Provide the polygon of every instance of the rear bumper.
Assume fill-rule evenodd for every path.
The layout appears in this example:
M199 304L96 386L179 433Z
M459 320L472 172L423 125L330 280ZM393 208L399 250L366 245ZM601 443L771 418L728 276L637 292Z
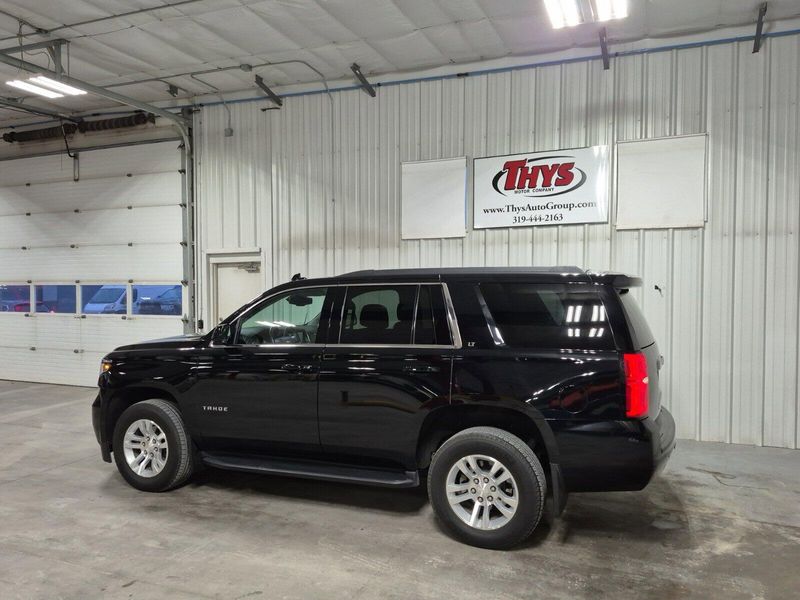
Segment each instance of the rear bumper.
M657 474L663 470L672 452L676 446L676 428L674 419L668 409L662 408L658 417L654 420L652 434L653 460L654 464L653 475Z
M657 418L648 418L640 420L603 420L578 422L562 421L550 421L558 445L560 462L567 492L612 491L629 491L642 489L650 482L654 475L663 469L676 445L674 419L668 410L662 408Z

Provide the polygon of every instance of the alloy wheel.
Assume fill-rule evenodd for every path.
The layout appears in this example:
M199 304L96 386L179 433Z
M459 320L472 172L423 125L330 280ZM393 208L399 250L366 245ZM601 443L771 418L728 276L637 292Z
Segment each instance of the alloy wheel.
M469 455L457 460L448 473L446 483L446 494L450 506L459 519L468 525L480 530L495 530L505 525L513 518L519 504L519 491L514 477L505 465L495 458L484 455Z
M166 435L156 422L149 419L140 419L133 422L126 430L123 441L123 448L126 462L132 471L139 476L148 478L158 475L165 467L168 456L168 445Z

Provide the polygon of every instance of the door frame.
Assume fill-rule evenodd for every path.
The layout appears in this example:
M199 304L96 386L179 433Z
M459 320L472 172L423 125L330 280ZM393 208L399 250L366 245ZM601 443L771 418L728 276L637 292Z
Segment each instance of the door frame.
M208 285L206 291L206 305L208 309L206 313L207 321L203 330L209 331L217 324L218 288L217 290L218 277L217 270L220 265L226 266L249 263L258 263L262 276L262 284L266 287L266 278L264 272L264 263L262 250L258 248L244 249L220 250L206 252L206 271L208 275Z

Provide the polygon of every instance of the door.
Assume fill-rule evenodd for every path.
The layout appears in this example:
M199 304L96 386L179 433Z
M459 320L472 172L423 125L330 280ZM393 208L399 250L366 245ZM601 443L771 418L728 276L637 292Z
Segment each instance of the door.
M424 420L431 410L449 403L452 354L453 347L441 285L382 285L352 286L340 289L334 314L329 342L324 351L319 380L319 422L321 442L325 452L355 456L377 463L399 464L407 468L414 468L418 434Z
M186 200L183 196L182 156L178 141L82 150L76 160L62 154L9 160L0 163L0 378L85 386L96 386L100 359L116 347L149 339L182 334L190 296L184 271L184 225ZM137 303L122 301L143 285L159 293L176 287L181 293L172 313L139 313ZM95 302L90 302L102 288L110 291Z
M194 429L203 439L205 449L219 448L244 452L270 453L284 449L318 451L317 398L318 374L328 319L323 317L326 295L326 288L302 288L271 296L240 317L233 327L234 333L230 343L211 346L200 355L198 366L198 381L186 394L187 402L186 411Z
M217 263L215 267L214 286L215 301L214 305L215 311L212 326L216 325L229 315L255 298L264 291L263 279L260 269L260 262L249 261L241 263Z

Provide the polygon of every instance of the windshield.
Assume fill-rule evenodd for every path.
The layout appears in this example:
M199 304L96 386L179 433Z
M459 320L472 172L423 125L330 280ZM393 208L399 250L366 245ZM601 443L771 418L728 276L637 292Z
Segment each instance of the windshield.
M158 297L159 300L176 300L181 297L180 288L176 286L165 292Z
M89 302L91 304L102 304L115 303L121 296L125 292L125 288L117 288L103 287L94 294Z

